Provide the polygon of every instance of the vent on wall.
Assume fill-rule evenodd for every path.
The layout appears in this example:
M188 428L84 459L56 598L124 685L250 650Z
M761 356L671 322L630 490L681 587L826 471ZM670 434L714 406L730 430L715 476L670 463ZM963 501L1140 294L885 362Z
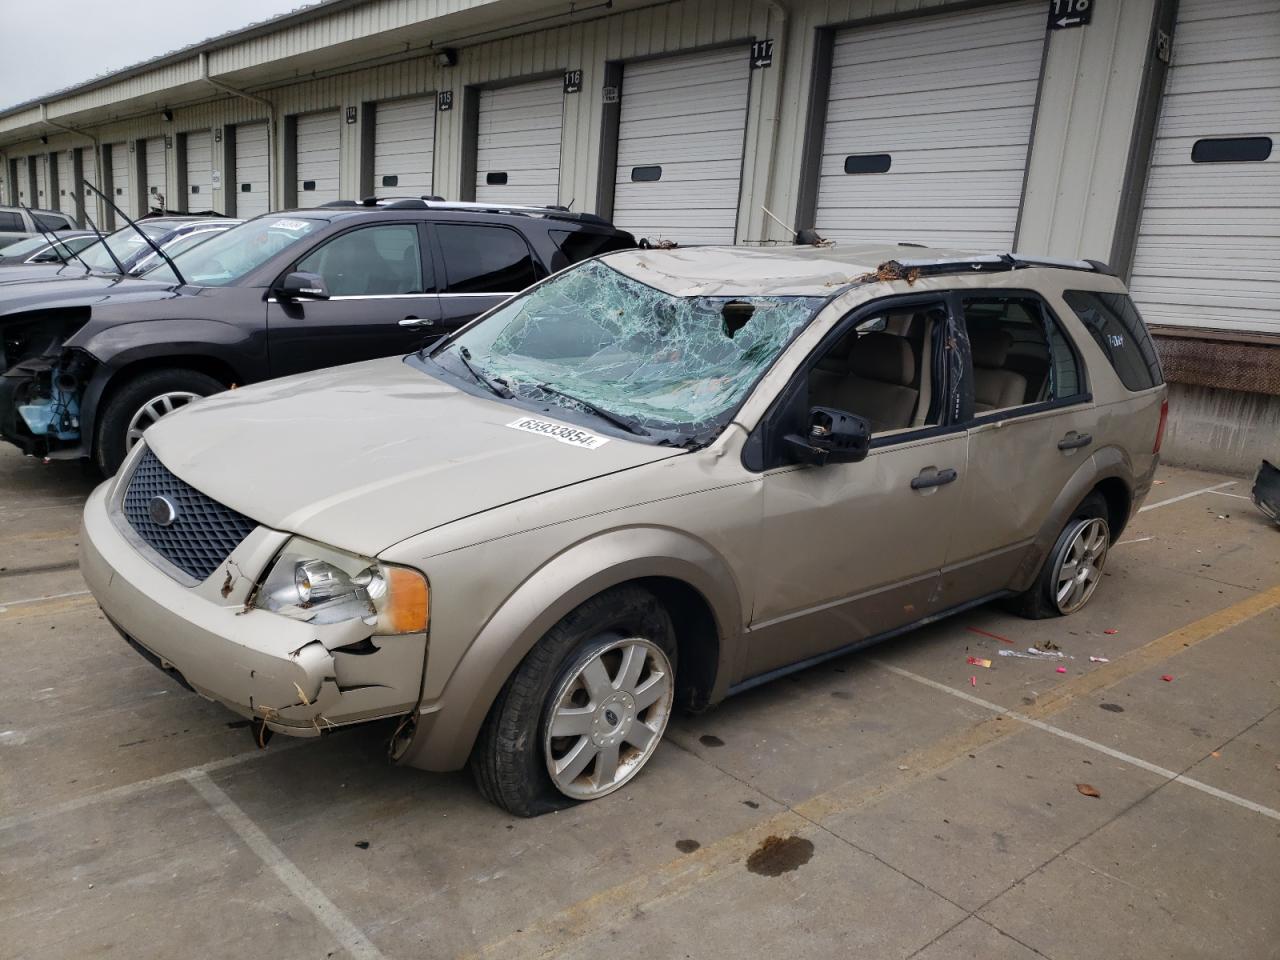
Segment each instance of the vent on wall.
M490 172L486 174L486 185L507 185L508 181L508 174L505 172Z
M633 167L631 174L631 182L656 182L660 180L662 175L662 167L659 165Z
M240 192L244 193L248 193L252 192L252 187L251 183L242 183L240 186Z
M398 186L398 175L386 175L381 178L381 185L384 187L394 187Z
M1235 162L1256 162L1268 160L1272 151L1272 140L1268 136L1225 138L1207 138L1196 141L1192 148L1191 159L1196 163Z
M844 161L844 173L849 174L870 174L887 172L891 166L891 154L873 154L871 155L855 155L847 156Z
M304 192L309 191L315 191L316 187L316 182L312 180L302 181L301 188Z

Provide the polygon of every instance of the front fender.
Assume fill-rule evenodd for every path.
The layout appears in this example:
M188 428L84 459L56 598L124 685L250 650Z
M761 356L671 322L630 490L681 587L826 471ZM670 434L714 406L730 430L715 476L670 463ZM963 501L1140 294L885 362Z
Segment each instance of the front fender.
M1012 582L1011 588L1019 592L1028 589L1034 581L1059 535L1074 511L1090 492L1102 481L1115 478L1124 484L1132 510L1135 486L1135 470L1129 455L1118 446L1110 445L1097 449L1088 459L1083 461L1056 498Z
M208 358L236 373L236 383L252 382L267 376L267 358L264 340L243 328L222 321L184 318L134 321L78 333L67 341L66 347L88 354L97 362L81 396L81 423L84 437L92 437L99 408L108 387L121 372L139 363L150 363L172 358L176 365L194 358Z
M430 771L454 770L464 765L492 703L526 654L556 623L582 603L610 587L641 578L662 577L681 581L700 593L711 608L720 640L717 673L711 701L721 699L731 679L736 646L725 640L740 631L742 615L739 592L727 562L706 544L684 533L668 528L647 526L618 529L582 541L551 559L525 580L493 613L457 664L439 698L422 706L415 735L400 761Z

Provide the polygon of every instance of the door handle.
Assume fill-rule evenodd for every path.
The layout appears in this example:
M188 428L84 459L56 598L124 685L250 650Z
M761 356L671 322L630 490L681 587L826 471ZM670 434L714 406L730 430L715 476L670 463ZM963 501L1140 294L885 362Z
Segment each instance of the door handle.
M1078 449L1087 446L1092 443L1092 436L1087 433L1077 434L1073 431L1060 440L1057 445L1058 449L1064 451Z
M429 318L421 318L410 315L398 322L399 327L414 328L434 325L434 321Z
M957 471L952 468L946 468L939 470L928 468L912 479L910 485L913 490L918 490L945 485L955 481L958 477Z

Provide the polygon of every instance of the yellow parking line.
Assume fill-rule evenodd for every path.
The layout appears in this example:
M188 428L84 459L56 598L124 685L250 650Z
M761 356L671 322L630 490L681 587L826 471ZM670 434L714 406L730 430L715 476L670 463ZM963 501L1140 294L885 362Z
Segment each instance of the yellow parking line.
M997 715L905 755L895 765L900 768L871 785L855 780L825 792L647 872L642 876L599 892L525 928L464 955L469 960L499 956L551 958L561 954L569 944L637 905L643 909L693 888L728 867L746 858L766 836L800 832L834 815L862 808L925 778L975 750L1026 729L1025 724ZM1114 685L1175 654L1280 606L1279 584L1164 635L1091 672L1066 681L1032 705L1018 710L1019 716L1040 719L1063 710L1075 700Z

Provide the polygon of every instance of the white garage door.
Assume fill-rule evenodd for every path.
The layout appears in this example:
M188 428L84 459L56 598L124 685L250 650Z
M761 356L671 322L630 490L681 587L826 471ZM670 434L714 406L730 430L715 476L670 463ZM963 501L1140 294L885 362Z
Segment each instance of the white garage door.
M235 216L246 219L268 212L270 205L268 193L268 131L266 123L239 124L235 129L235 175L232 187L235 203Z
M420 196L433 194L433 170L435 111L435 95L383 102L375 106L374 133L373 185L375 196Z
M840 31L836 36L819 184L816 229L832 240L895 240L963 248L1007 250L1012 248L1031 133L1046 27L1044 2L1029 2Z
M129 151L127 143L120 142L109 145L112 179L112 202L131 218L137 215L133 205L131 166L132 155ZM125 225L124 221L112 211L114 225L121 228Z
M165 143L163 137L148 138L145 143L146 187L148 209L168 209L166 159Z
M1140 226L1130 289L1149 323L1280 334L1280 0L1181 0L1174 36L1173 60L1166 84Z
M340 118L337 112L304 115L297 117L296 137L297 203L299 207L310 207L340 199L339 180Z
M31 205L29 161L27 157L19 157L17 161L17 180L16 185L17 203L24 205Z
M69 150L57 153L58 209L72 217L78 217L79 211L76 199L76 185L74 181L74 174L73 153Z
M555 205L559 200L559 179L563 102L563 79L558 77L554 79L480 91L477 151L476 197L477 202L498 204Z
M749 48L744 46L635 63L624 67L613 218L616 225L649 240L670 239L682 244L732 244L735 239L750 81Z
M101 189L97 173L96 153L94 148L81 148L81 167L82 181ZM101 205L98 196L84 186L82 193L84 208L88 215L101 229L102 225L100 218ZM88 227L87 220L84 226Z
M182 209L189 211L205 211L213 208L212 185L212 147L211 132L207 130L185 133L186 195Z
M53 207L52 199L49 194L48 184L47 155L39 155L32 157L36 172L36 202L31 206L47 209Z

